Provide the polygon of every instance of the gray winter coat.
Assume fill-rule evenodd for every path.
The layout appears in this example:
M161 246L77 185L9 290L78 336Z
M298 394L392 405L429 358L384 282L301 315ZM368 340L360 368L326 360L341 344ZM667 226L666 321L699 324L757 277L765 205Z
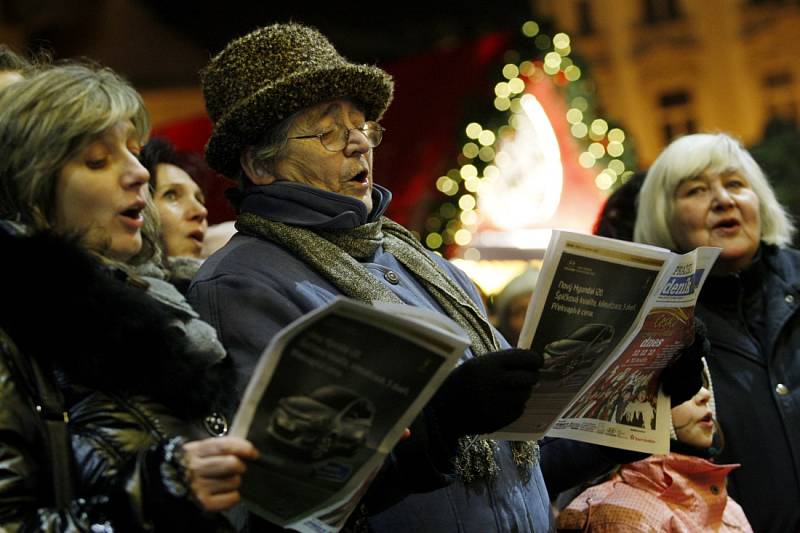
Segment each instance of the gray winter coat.
M455 479L448 464L435 460L419 432L412 428L412 438L398 445L388 459L381 476L372 486L366 500L371 512L385 508L371 516L370 525L375 532L467 532L484 533L492 531L543 532L550 530L550 504L539 466L534 467L527 484L519 476L508 445L501 442L495 455L501 472L492 483L480 482L467 486ZM219 251L207 259L190 286L187 297L203 319L215 326L221 341L240 369L240 388L244 388L260 355L273 336L286 325L340 295L340 291L297 257L280 246L258 237L238 233ZM349 217L362 223L380 216L388 203L391 194L377 185L373 192L374 210L368 217L360 201L337 195L336 203L349 206L338 211L312 204L319 200L319 190L311 201L301 187L278 184L254 188L249 194L268 194L277 190L285 201L285 209L272 210L266 218L307 227ZM436 302L396 258L379 247L374 256L362 263L375 279L393 292L406 304L444 312ZM466 275L446 260L431 254L444 271L482 308L478 292ZM461 360L473 357L468 350Z

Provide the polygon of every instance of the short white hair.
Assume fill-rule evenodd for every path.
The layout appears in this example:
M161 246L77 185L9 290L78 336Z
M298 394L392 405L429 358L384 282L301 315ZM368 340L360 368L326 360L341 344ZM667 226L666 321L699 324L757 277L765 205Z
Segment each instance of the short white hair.
M678 138L665 148L649 169L639 195L634 235L634 240L683 252L688 250L680 250L671 230L676 188L685 180L696 177L705 172L716 174L735 171L741 174L758 197L761 223L761 240L769 244L782 245L789 244L796 229L785 209L778 201L764 173L749 153L737 140L724 133L702 133L688 135Z

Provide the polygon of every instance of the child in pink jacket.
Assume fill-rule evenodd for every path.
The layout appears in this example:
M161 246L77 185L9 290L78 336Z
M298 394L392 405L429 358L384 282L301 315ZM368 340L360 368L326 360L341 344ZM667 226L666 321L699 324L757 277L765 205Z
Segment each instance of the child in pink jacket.
M741 532L753 533L741 507L728 496L726 489L726 475L740 465L718 465L713 462L713 457L718 450L714 445L722 440L716 429L711 385L706 371L707 387L702 387L692 399L672 408L673 431L670 453L666 455L653 455L643 460L622 466L609 480L586 490L558 515L557 531L581 531L599 533L668 532L672 533Z

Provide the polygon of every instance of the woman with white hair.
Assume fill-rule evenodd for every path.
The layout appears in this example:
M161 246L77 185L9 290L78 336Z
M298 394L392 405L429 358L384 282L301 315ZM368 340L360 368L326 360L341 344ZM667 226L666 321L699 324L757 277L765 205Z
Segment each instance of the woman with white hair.
M652 164L640 193L634 240L685 252L702 245L721 247L720 255L702 291L696 311L707 327L713 350L709 362L719 406L719 420L730 438L719 460L743 465L729 476L729 493L743 508L756 532L800 531L800 409L800 320L800 253L789 247L794 227L757 163L737 141L724 133L687 135L672 142Z

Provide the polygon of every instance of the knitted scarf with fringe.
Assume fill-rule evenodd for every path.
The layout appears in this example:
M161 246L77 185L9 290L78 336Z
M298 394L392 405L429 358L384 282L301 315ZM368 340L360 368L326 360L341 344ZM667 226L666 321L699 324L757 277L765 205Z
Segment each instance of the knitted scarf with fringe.
M236 227L238 231L260 237L280 245L293 253L328 280L347 296L368 303L379 301L402 303L397 296L374 277L359 261L373 257L379 246L394 256L410 271L442 308L469 336L473 353L477 356L498 350L499 346L489 323L472 299L433 260L411 232L386 217L350 229L336 230L311 230L270 220L246 211L237 217ZM496 444L492 439L462 438L459 443L459 451L455 461L456 471L465 484L483 479L490 482L499 470L494 458ZM538 461L538 444L531 442L512 442L511 446L515 463L523 480L527 482L530 477L531 469Z

